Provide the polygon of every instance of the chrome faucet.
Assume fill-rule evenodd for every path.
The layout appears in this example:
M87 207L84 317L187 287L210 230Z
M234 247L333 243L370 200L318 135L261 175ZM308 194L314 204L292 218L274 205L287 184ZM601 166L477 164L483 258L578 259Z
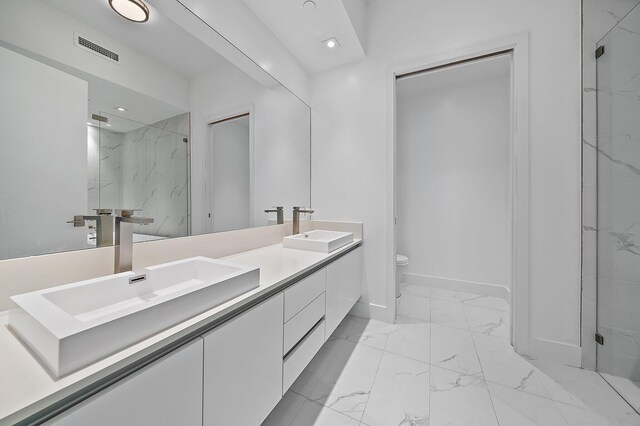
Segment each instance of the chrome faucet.
M265 213L272 213L274 212L277 213L277 224L283 224L284 222L284 207L280 206L265 210L264 209Z
M301 207L293 207L293 235L299 234L299 221L300 223L299 217L300 213L305 213L310 214L314 213L314 210L310 209L305 209Z
M115 210L115 242L114 247L115 251L114 262L114 273L126 272L132 270L133 224L140 224L142 225L154 223L154 218L136 217L134 215L135 210Z

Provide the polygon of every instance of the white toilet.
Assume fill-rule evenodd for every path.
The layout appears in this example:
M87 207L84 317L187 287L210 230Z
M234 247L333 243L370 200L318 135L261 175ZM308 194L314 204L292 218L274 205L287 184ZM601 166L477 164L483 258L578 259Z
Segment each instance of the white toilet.
M396 257L396 297L400 297L401 293L400 292L400 285L401 281L402 273L406 268L405 267L409 264L409 260L407 256L399 254L397 254Z

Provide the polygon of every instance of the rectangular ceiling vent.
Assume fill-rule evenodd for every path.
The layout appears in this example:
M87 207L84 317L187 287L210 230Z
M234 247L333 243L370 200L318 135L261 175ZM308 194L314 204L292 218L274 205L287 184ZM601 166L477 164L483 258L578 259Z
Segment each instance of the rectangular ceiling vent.
M75 34L75 44L79 47L91 52L116 63L119 63L119 54L108 49L100 45L89 40L81 35Z

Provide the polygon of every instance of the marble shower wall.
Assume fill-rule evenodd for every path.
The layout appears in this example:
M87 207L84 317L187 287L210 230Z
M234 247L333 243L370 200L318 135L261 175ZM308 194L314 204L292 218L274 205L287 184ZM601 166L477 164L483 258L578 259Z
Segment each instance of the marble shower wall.
M119 208L122 204L122 151L124 134L110 131L104 128L100 129L93 126L88 126L88 213L92 213L95 208Z
M88 213L97 208L131 208L143 210L137 215L154 218L154 224L134 227L134 233L168 237L188 236L189 211L188 166L188 144L183 141L189 136L189 114L185 113L126 133L113 132L103 128L88 126Z
M154 218L154 224L134 227L134 232L141 234L154 235L166 237L188 236L189 210L188 145L185 141L189 136L189 114L185 113L135 130L124 134L123 144L122 205L128 208L140 209L139 215Z
M629 132L621 137L628 138L628 143L623 143L620 148L626 145L626 150L613 150L610 141L597 140L597 122L596 61L594 53L598 42L608 33L638 4L640 0L583 0L583 217L582 326L583 368L596 369L596 345L595 341L597 304L597 274L601 275L601 285L606 285L614 278L605 271L616 271L620 265L614 266L614 262L638 262L640 257L633 254L634 244L640 242L630 234L632 230L626 228L634 222L623 223L632 219L634 213L621 197L624 190L633 192L631 182L617 179L628 173L640 179L640 174L632 171L640 169L640 163L632 164L628 161L638 161L640 157L632 155L633 147L638 148L640 140L635 140L635 146ZM598 191L597 170L600 166L600 204L615 206L611 216L627 215L626 219L616 224L621 229L603 228L603 223L614 224L604 218L602 207L600 211L600 230L598 226ZM625 300L640 300L640 293L632 291L640 286L629 286L615 290L617 284L611 283L610 296L625 294ZM610 121L612 117L628 117L629 111L614 109L608 118L602 112L605 105L601 105L601 127L606 121L619 127L632 124L633 120L626 123ZM639 101L640 88L638 78L629 80L629 93L621 95L625 102ZM621 347L616 341L629 333L613 330L605 338L608 343L603 349ZM640 45L640 38L625 30L623 26L618 29L631 40L637 38L633 43ZM600 298L601 308L612 302L617 310L624 301L604 300ZM600 237L600 272L598 268L598 237ZM600 332L607 321L606 316L600 318ZM609 195L603 188L603 184L614 189ZM630 344L638 351L638 344L627 339ZM640 357L640 353L635 353L634 364ZM635 220L640 220L640 216L635 213ZM602 181L606 175L608 182ZM640 324L639 317L635 324ZM613 50L608 48L607 54ZM636 200L636 208L640 207ZM607 60L604 56L600 61ZM608 264L610 268L602 267Z

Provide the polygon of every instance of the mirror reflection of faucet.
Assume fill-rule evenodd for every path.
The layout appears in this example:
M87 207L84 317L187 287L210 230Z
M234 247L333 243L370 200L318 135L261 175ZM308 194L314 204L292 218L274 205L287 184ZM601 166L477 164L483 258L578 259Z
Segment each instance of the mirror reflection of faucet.
M96 247L110 246L113 245L115 249L114 268L114 272L118 273L132 270L133 224L145 225L153 223L155 219L151 218L134 216L135 212L141 210L131 209L95 209L98 215L92 216L76 215L73 220L66 223L71 223L76 227L85 227L85 221L95 221L96 238L95 236Z
M274 207L271 209L267 209L266 208L265 213L273 213L273 212L277 213L277 224L284 224L284 207L282 206L276 206L278 207Z

